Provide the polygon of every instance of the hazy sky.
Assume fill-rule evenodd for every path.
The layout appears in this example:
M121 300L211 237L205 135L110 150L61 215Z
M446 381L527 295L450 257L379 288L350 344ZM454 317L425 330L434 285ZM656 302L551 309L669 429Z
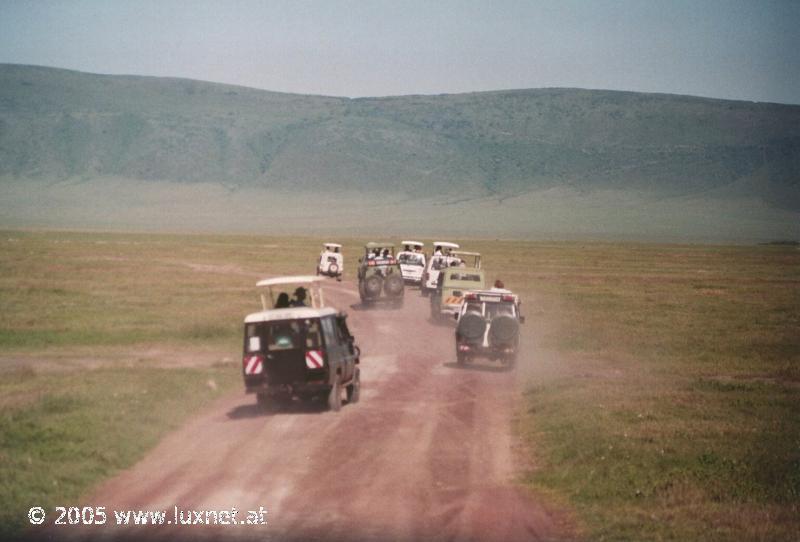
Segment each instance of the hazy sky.
M327 1L64 0L52 1L0 0L0 62L43 65L100 73L186 77L287 92L348 96L449 93L517 88L576 87L676 93L735 99L800 103L800 0L778 1L630 0L476 1L444 0L406 1L397 0Z

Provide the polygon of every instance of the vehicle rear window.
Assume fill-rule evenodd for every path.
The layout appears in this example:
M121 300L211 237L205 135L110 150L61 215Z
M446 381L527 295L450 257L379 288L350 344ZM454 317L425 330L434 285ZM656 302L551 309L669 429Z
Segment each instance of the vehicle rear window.
M398 262L405 265L424 266L424 261L422 255L418 254L404 253L398 256Z
M486 316L491 319L493 317L501 314L505 314L513 316L515 315L515 308L513 303L508 303L503 302L499 303L485 303L486 311Z
M318 349L322 347L322 340L320 330L320 324L318 319L308 319L304 320L286 320L247 325L247 336L248 344L252 344L251 337L259 337L262 349L269 351L279 351L293 349Z

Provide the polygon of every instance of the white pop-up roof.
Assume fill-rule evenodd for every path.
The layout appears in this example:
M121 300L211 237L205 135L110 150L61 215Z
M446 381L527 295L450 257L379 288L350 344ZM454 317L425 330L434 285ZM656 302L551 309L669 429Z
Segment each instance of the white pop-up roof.
M323 280L321 277L310 275L304 276L290 276L270 278L259 281L256 285L258 287L268 287L276 285L300 284L307 283L320 282Z
M449 242L439 241L437 241L433 243L434 246L438 246L444 248L456 249L460 248L458 244Z
M256 287L268 289L266 293L262 292L260 296L263 310L273 310L280 294L285 293L291 298L300 288L304 288L307 292L307 302L312 308L319 309L324 307L323 293L320 284L323 279L322 277L308 275L306 276L288 276L265 279L257 282Z

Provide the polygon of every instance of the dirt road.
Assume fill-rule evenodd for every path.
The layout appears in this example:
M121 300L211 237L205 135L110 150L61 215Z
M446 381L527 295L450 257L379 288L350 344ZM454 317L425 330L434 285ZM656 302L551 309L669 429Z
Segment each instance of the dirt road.
M452 327L428 322L428 301L409 289L403 309L360 309L354 283L325 283L329 304L348 310L351 328L362 350L362 397L357 405L345 405L339 414L299 404L286 411L265 413L256 407L255 398L240 392L226 397L166 438L137 465L104 484L84 500L86 505L107 506L109 523L70 533L85 538L223 538L273 540L541 540L559 537L557 524L538 503L516 489L510 418L514 407L515 374L487 363L463 369L455 365ZM238 520L245 519L247 510L267 509L267 525L114 526L113 510L166 510L168 520L173 520L175 505L180 510L239 510ZM54 528L53 533L60 539L68 533Z

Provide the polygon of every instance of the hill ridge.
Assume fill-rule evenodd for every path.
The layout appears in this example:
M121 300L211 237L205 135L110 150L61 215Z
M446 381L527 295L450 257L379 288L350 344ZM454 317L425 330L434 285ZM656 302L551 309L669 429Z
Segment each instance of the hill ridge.
M90 74L57 68L0 63L0 183L49 183L73 179L111 187L125 180L138 187L220 185L229 190L259 190L278 193L351 194L373 197L394 193L411 200L481 202L483 197L501 201L560 188L590 199L594 193L640 194L655 202L670 197L736 198L762 202L765 207L800 212L800 106L727 100L671 94L565 88L517 89L450 94L350 98L286 93L188 79L145 76Z

